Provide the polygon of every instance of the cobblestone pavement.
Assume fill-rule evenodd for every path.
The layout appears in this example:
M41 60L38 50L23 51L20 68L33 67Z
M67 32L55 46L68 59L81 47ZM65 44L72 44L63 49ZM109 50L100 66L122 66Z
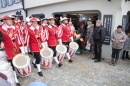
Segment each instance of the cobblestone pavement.
M49 69L42 69L42 71L44 75L43 77L39 77L37 73L37 69L34 69L34 67L32 67L32 71L30 75L27 77L23 77L25 78L20 77L19 80L22 86L26 86L30 83L36 81L40 81L46 84L48 85L46 86L130 86L130 61L126 60L124 61L120 60L117 66L112 66L108 64L111 61L109 60L104 60L100 63L94 63L92 59L90 59L88 55L83 54L79 56L74 56L73 61L74 61L73 63L69 63L66 58L65 60L64 58L63 66L60 68L57 67L56 63L53 63L52 67Z

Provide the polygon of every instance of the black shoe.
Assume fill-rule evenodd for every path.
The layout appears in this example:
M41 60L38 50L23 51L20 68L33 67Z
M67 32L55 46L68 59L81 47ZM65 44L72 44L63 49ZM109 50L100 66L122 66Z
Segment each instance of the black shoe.
M16 86L21 86L20 83L16 83Z
M40 76L43 76L42 72L38 72L39 77Z
M100 60L96 60L93 62L97 63L98 62L102 62Z
M60 67L63 65L60 63L57 65Z
M74 61L70 59L69 62L72 63Z
M92 58L92 60L96 60L98 58L93 57L95 58Z
M32 61L32 63L35 69L36 67L37 69L36 63L35 65Z

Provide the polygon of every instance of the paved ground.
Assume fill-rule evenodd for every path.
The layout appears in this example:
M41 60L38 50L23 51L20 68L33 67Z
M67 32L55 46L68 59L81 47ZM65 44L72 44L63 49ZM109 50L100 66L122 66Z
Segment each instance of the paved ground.
M116 66L111 66L108 64L110 60L104 60L100 63L94 63L87 55L83 54L81 56L77 56L77 55L73 58L74 62L70 64L70 62L69 64L66 58L63 63L63 67L62 68L58 68L56 64L57 63L53 63L53 64L52 68L48 69L42 69L42 71L44 75L43 77L39 77L37 74L37 69L34 69L32 66L32 71L30 75L28 77L22 78L20 76L19 81L20 81L22 86L26 86L30 83L36 81L40 81L46 84L48 85L46 86L130 86L130 61L126 60L124 61L120 60L118 65Z

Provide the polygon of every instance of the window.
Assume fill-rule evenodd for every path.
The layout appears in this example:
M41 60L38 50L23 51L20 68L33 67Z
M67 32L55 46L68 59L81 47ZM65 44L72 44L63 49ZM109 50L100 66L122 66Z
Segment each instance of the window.
M15 3L17 3L21 2L21 0L15 0Z
M12 3L13 5L12 0L8 0L8 5L12 5Z
M1 5L3 8L7 6L7 0L1 0Z

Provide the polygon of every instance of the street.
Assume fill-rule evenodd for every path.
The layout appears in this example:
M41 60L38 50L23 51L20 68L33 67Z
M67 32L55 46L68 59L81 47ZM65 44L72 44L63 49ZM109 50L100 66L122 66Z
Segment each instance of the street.
M81 54L83 55L75 55L73 58L74 63L70 63L66 60L68 59L64 59L63 64L64 65L60 68L59 69L54 61L53 64L51 68L49 69L42 69L43 75L44 73L43 77L39 77L37 73L37 69L35 69L32 65L32 70L31 74L27 77L21 78L23 77L19 77L19 80L22 86L27 86L29 83L37 81L40 81L44 83L48 86L130 86L130 61L126 60L124 61L120 60L117 66L113 66L109 65L110 60L105 59L100 63L94 63L92 59L87 55L85 54ZM31 58L33 58L32 55Z

